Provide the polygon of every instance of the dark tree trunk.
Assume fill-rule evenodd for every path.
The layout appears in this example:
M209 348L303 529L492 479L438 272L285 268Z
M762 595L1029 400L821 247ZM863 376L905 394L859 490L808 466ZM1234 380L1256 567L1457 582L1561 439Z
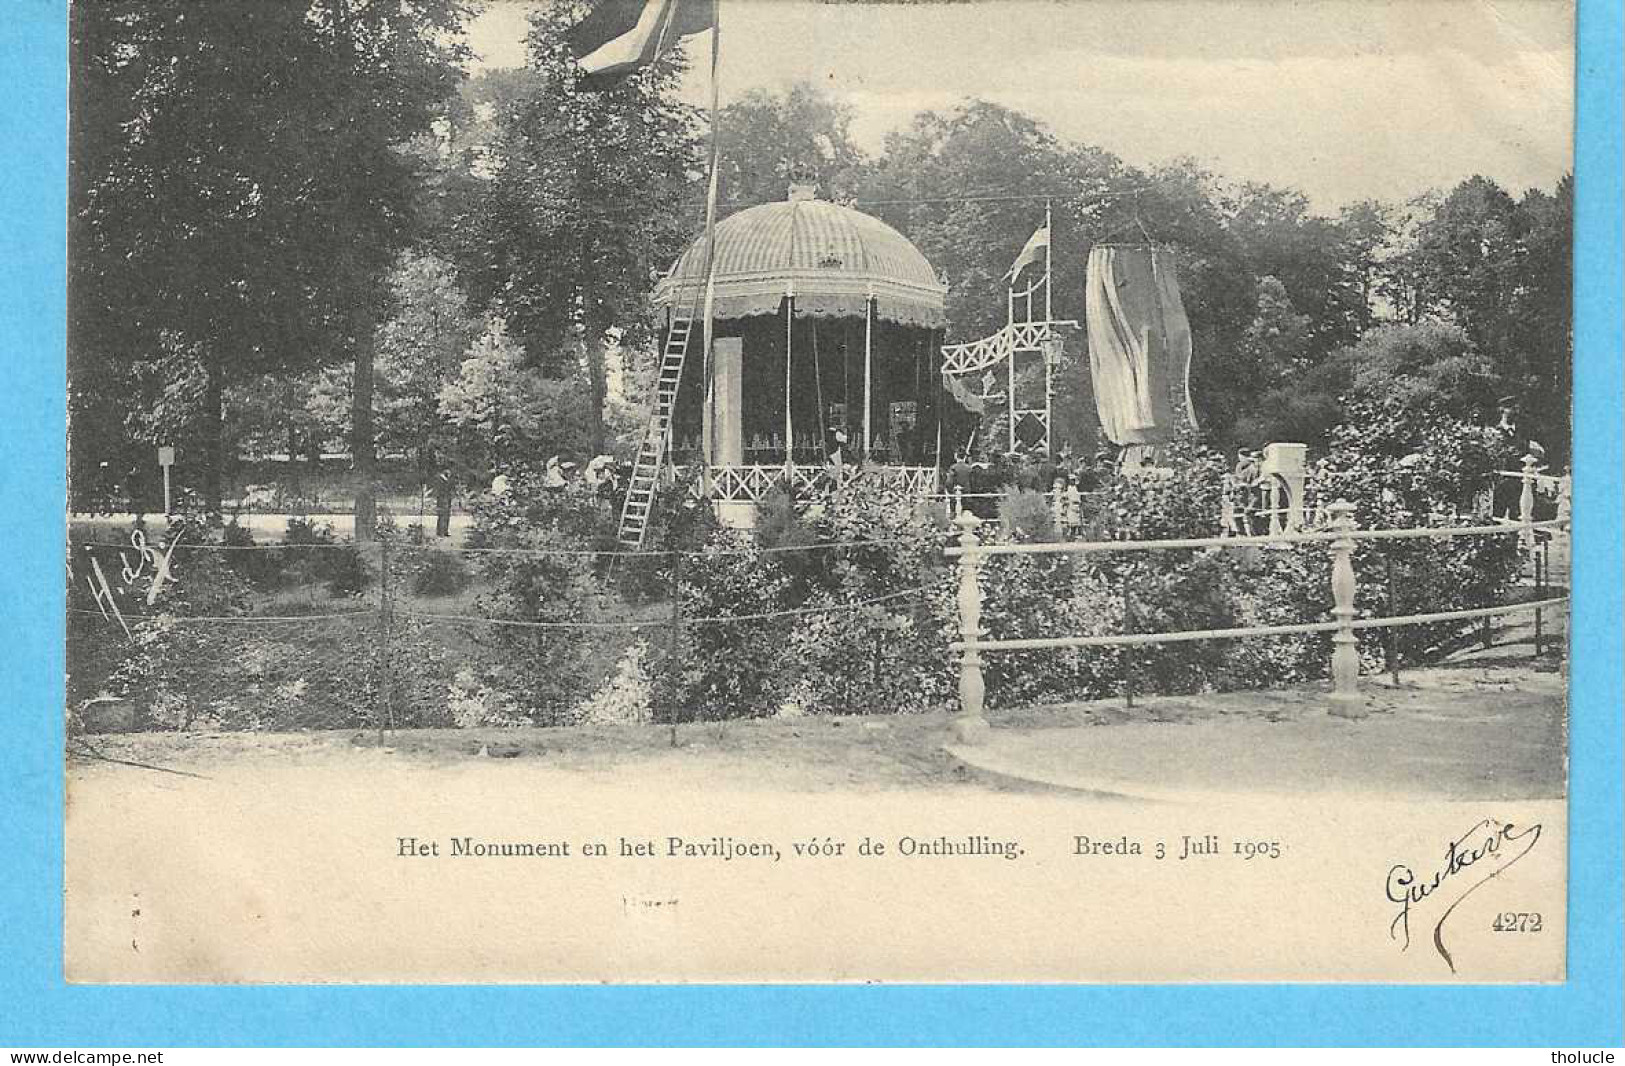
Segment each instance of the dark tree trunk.
M222 487L225 470L223 419L223 384L224 369L220 357L211 350L205 354L205 374L206 380L202 416L202 430L204 457L202 486L206 514L211 525L221 524L223 494Z
M301 483L298 464L298 436L296 426L290 421L286 428L286 449L287 457L285 490L295 497L301 495ZM287 402L291 411L293 400L290 389Z
M440 474L436 480L436 523L435 536L440 537L449 537L453 497L453 487L450 478Z
M376 528L376 463L373 420L373 399L374 387L372 330L367 322L357 328L353 385L351 448L353 474L355 486L355 538L357 542L373 540Z
M361 292L354 292L350 297L358 302L353 313L353 342L355 346L351 422L352 475L354 482L354 538L359 543L373 540L376 532L376 469L373 418L374 370L374 330L370 315L361 303L365 297ZM351 13L347 0L331 0L337 40L342 50L347 66L354 63L355 48L351 33ZM357 193L347 167L342 160L338 183L345 197L353 197Z
M605 453L605 435L604 412L607 396L607 377L603 331L588 327L586 339L586 350L590 387L590 444L592 456Z

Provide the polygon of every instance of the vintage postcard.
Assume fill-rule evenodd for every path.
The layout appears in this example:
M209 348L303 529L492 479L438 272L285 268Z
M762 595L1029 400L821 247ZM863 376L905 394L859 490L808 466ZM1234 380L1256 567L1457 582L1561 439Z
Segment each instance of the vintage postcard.
M74 0L70 26L65 974L78 983L617 982L1561 982L1565 979L1571 471L1574 7L1562 0L1116 0L869 3L814 0Z

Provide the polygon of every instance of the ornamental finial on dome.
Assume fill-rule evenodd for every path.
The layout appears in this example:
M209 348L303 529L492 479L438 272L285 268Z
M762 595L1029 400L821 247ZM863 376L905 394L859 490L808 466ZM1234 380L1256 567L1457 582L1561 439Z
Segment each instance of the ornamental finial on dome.
M787 198L789 202L803 202L817 199L818 185L814 183L802 183L798 182L790 184Z

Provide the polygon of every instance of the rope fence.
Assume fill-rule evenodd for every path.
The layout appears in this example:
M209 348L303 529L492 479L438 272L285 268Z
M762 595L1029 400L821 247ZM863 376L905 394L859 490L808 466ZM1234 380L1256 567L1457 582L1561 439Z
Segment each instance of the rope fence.
M572 549L485 547L430 543L392 545L390 550L401 552L441 552L451 554L491 554L545 557L629 558L640 557L687 558L841 550L851 548L903 545L937 547L942 542L938 537L916 538L878 538L809 544L738 547L715 547L704 549ZM304 549L359 550L359 546L351 543L306 544L224 545L180 542L174 546L181 550L230 552Z
M405 611L398 612L398 616L436 622L472 623L535 629L632 629L669 626L675 621L685 625L727 624L850 611L897 601L907 596L925 593L929 589L921 586L854 602L733 615L667 618L640 620L593 622L551 622ZM926 600L910 600L906 605L914 606L923 605Z
M623 686L676 670L674 655L699 665L698 686L732 645L791 641L798 621L885 612L841 632L891 632L898 617L919 620L940 583L875 576L849 591L818 581L761 594L719 583L688 567L701 552L403 545L396 537L365 543L228 545L148 542L138 536L123 542L75 543L70 565L72 676L86 670L69 702L83 711L108 691L124 693L97 720L164 728L311 728L398 728L404 725L568 724L582 714L627 715ZM940 561L941 534L767 547L719 546L711 556L761 554L819 559L874 549L901 549ZM670 564L627 585L598 565L554 577L496 563L505 554L515 562L542 557L617 558L635 555ZM826 663L822 694L857 692L884 656L859 640L858 654ZM672 723L728 717L719 706L659 704ZM468 552L454 583L425 590L417 579ZM657 698L636 705L638 721L653 720ZM138 688L108 687L103 678L120 678ZM356 584L331 585L339 573Z
M1504 523L1466 527L1418 527L1394 529L1340 530L1207 538L1187 538L1132 541L1057 542L1049 543L1001 545L979 545L971 549L956 545L945 550L947 557L961 557L970 549L981 555L1082 554L1116 552L1133 552L1178 549L1229 549L1246 547L1335 542L1347 536L1356 540L1445 539L1473 535L1500 535L1525 531L1562 529L1569 525L1566 519L1528 523Z
M857 612L885 605L916 613L946 592L953 597L958 639L948 644L951 669L957 659L959 706L954 729L966 741L985 737L983 654L1153 645L1330 634L1332 693L1339 714L1359 717L1359 667L1356 632L1534 614L1536 655L1542 647L1542 612L1565 609L1568 595L1548 595L1539 534L1556 535L1570 526L1567 518L1459 526L1358 529L1352 503L1330 504L1330 528L1255 535L1048 543L983 544L976 531L986 523L964 508L965 494L954 494L957 515L947 536L879 537L831 543L723 546L705 550L642 550L404 544L394 537L371 543L213 544L176 541L162 547L148 546L140 533L126 543L82 543L69 577L81 598L87 582L94 599L69 608L71 616L102 616L134 641L129 623L159 619L174 626L282 627L350 620L377 621L378 632L354 643L354 655L378 655L387 665L428 646L421 631L397 631L396 622L540 632L623 633L670 632L674 649L686 626L724 627ZM1065 634L1000 639L982 628L984 564L994 557L1281 548L1326 544L1331 549L1331 618L1288 624L1104 634ZM857 548L926 548L949 563L951 586L917 584L865 598L731 613L685 615L683 565L690 559L723 556L837 553ZM1407 614L1396 611L1393 559L1386 556L1388 599L1384 614L1361 618L1355 608L1355 550L1362 543L1515 536L1534 563L1536 598L1526 602ZM652 587L656 603L664 586L670 603L658 617L602 617L589 597L613 598L609 574L581 575L577 593L590 599L553 604L550 610L573 610L585 617L548 619L500 616L513 611L499 599L494 614L483 601L471 610L466 575L457 593L413 592L414 561L436 555L529 558L654 559L672 562ZM288 552L337 551L367 572L355 587L315 589L333 569L272 565L259 569L262 614L203 611L163 611L165 582L187 583L187 562L173 574L171 556L182 553ZM435 655L460 654L459 638L436 639ZM224 562L219 572L257 573L251 564ZM395 680L383 682L393 725ZM1135 628L1124 582L1124 629ZM1125 663L1125 695L1132 703L1132 669ZM431 600L440 595L462 597L437 610ZM1388 658L1397 679L1398 659L1390 637ZM511 647L528 643L517 636L500 640ZM637 612L631 598L623 606L628 614Z

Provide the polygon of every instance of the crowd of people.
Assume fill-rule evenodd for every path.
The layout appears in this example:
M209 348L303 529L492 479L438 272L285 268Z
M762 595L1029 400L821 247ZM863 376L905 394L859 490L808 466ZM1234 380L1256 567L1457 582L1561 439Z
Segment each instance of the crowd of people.
M961 452L945 473L944 487L949 498L986 521L997 518L999 498L1015 490L1042 494L1049 499L1053 526L1062 536L1075 536L1082 530L1084 497L1100 487L1118 460L1110 448L1101 448L1092 456L1076 456L1064 445L1053 458L1043 446L1013 451L982 460L972 459L968 451Z
M562 496L567 493L585 493L612 510L618 509L624 492L631 479L632 465L629 461L617 461L613 455L599 454L583 465L557 454L548 458L543 468L542 485L544 491ZM497 473L488 487L492 495L500 496L509 492L510 482L507 474Z
M1047 497L1053 528L1064 538L1081 537L1086 497L1100 488L1120 463L1115 449L1105 445L1090 455L1078 455L1065 445L1052 456L1042 444L975 459L967 446L942 472L944 497L951 512L963 507L985 521L997 521L1001 499L1013 492L1032 492ZM1263 535L1278 529L1277 521L1286 522L1285 484L1266 471L1262 450L1242 447L1224 481L1220 526L1231 535ZM544 463L542 486L548 493L586 493L612 512L620 508L633 471L631 463L603 453L583 463L555 454ZM836 428L827 435L825 462L839 484L863 466L863 457L843 429ZM1497 481L1495 514L1512 514L1520 486L1514 477ZM497 476L490 490L499 495L507 490L507 477ZM1544 459L1537 442L1518 442L1538 459ZM1314 469L1305 471L1308 483L1317 481Z

